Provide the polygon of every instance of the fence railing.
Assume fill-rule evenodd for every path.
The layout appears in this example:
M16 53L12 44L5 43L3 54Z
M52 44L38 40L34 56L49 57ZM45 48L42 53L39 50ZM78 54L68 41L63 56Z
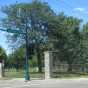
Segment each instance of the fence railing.
M70 68L70 71L75 72L88 72L88 64L69 64L71 65L65 64L59 64L57 65L53 65L52 71L55 72L68 72L69 70L68 69ZM71 67L69 67L70 65Z
M53 77L62 77L66 76L64 77L73 76L78 76L83 74L84 76L84 74L88 75L88 64L71 64L71 69L70 73L68 69L69 69L69 65L67 64L54 64L52 69L53 75ZM11 77L18 78L23 78L25 74L25 69L24 68L20 68L18 69L12 66L13 67L7 67L4 69L5 73L5 77L6 77L13 78ZM30 67L30 72L32 79L33 77L36 78L44 78L44 74L45 70L44 72L44 67L42 67L43 71L43 73L38 73L38 67Z

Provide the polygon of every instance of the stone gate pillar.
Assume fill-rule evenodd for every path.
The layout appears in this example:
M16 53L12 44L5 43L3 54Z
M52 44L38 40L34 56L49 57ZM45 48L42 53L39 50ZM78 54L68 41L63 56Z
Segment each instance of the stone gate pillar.
M45 79L47 79L51 78L52 74L52 65L53 67L52 63L52 59L53 57L52 56L52 52L50 51L46 51L45 53L44 51L45 61Z
M0 77L1 79L4 75L4 61L0 61Z

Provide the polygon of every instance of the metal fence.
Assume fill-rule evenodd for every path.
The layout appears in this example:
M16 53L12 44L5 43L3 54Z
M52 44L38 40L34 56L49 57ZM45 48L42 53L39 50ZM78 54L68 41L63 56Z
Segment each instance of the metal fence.
M88 64L84 65L86 64L72 64L70 65L71 67L71 71L74 72L88 72ZM52 70L54 72L69 72L68 69L69 69L69 65L68 64L57 64L59 65L55 64L54 63Z
M88 74L88 65L78 64L72 64L72 70L70 72L68 71L69 65L67 64L60 64L56 65L53 65L52 71L53 75L51 76L55 78L56 77L60 78L58 77L73 77L86 76L87 78ZM25 69L23 68L15 69L17 68L12 67L8 68L5 68L4 72L5 70L5 77L8 78L24 78L25 76ZM38 72L38 67L30 67L29 71L30 69L30 77L33 78L39 78L44 79L45 78L44 67L42 68L43 70L43 72L41 73Z
M9 67L5 67L4 70L4 74L5 78L25 78L25 67L17 68L13 66L15 65L10 65ZM44 72L40 73L39 71L38 73L38 67L31 67L30 66L29 71L30 78L37 78L41 79L39 78L44 79Z

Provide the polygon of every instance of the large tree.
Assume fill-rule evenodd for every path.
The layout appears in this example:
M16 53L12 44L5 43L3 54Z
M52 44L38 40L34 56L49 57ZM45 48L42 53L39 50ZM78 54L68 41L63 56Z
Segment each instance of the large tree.
M88 63L88 51L87 53L88 49L88 37L87 39L88 35L88 23L87 23L83 25L83 30L81 32L81 48L82 54L81 55L83 63L84 64Z
M38 61L38 65L40 73L42 70L42 62L41 57L40 57L43 51L48 49L49 50L53 50L57 49L59 52L59 56L61 61L65 61L67 62L69 66L68 71L71 71L72 69L72 64L77 63L79 61L80 61L81 52L85 52L83 51L82 50L82 45L80 41L82 40L82 36L83 36L82 32L80 30L80 26L81 20L78 19L71 16L70 17L66 16L62 13L58 15L56 15L52 9L48 6L48 4L37 1L35 1L31 3L26 3L16 4L4 7L3 6L2 12L6 14L7 15L5 19L3 19L3 26L7 28L18 30L22 31L20 32L25 32L25 25L26 25L28 29L29 45L29 51L32 50L36 52L37 53ZM25 37L24 35L16 33L12 34L14 35L11 34L11 42L12 40L11 45L14 41L15 46L20 46L24 44L25 46L25 40L24 42ZM30 54L32 54L31 52Z
M49 27L48 29L49 23L53 18L54 18L55 14L52 9L47 5L49 4L38 2L40 1L35 1L31 3L26 3L16 4L4 7L3 6L2 12L6 14L7 15L5 19L3 19L3 26L7 28L18 30L22 31L20 32L25 32L25 25L26 25L28 29L29 39L29 43L30 47L31 45L35 45L33 47L36 51L38 59L39 70L41 73L42 69L41 61L40 52L40 47L43 43L43 45L45 44L47 39L48 39L48 33ZM15 44L16 47L21 45L25 43L24 40L25 36L21 34L17 34L15 33L8 39L11 39L11 43L12 43L12 39L14 43L12 44Z
M80 37L81 39L80 30L80 24L81 20L77 19L78 18L64 16L63 12L62 14L59 14L56 21L52 23L53 25L56 24L52 34L53 35L51 35L53 40L53 37L55 41L55 39L58 41L54 42L56 50L57 48L59 52L59 55L58 55L60 58L59 57L60 61L66 61L69 66L68 71L72 71L72 64L76 63L77 65L77 63L80 58L81 51L79 50L81 49L80 44Z

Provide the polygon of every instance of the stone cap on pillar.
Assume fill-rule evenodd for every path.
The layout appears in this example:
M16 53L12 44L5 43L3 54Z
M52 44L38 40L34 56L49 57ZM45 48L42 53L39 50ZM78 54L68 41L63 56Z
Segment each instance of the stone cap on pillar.
M51 51L43 51L45 52L49 52L51 53L56 52L60 52L58 50L55 50Z

